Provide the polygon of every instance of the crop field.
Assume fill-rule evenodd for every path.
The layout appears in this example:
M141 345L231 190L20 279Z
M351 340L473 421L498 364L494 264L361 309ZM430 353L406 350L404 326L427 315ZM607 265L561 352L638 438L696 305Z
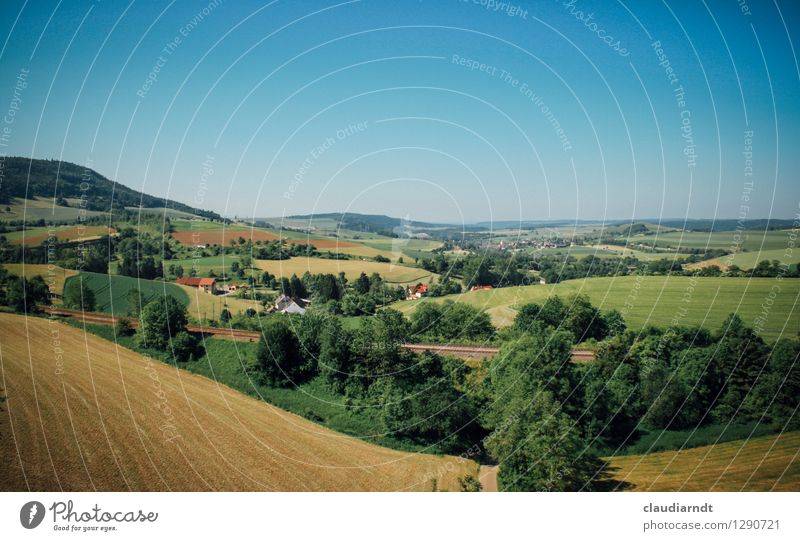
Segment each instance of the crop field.
M552 285L534 285L470 292L422 301L400 301L393 306L409 315L420 302L441 302L445 299L468 303L486 310L498 327L512 324L518 306L528 302L541 302L553 294L565 297L577 293L587 294L594 304L604 310L615 308L622 311L629 328L640 328L648 324L666 326L676 321L681 325L700 325L715 331L730 313L737 312L748 325L753 325L755 320L762 312L762 305L769 303L768 316L760 334L766 339L773 340L781 336L795 336L800 326L800 279L785 279L779 282L773 278L701 278L657 276L626 276L613 278L592 278L572 280Z
M652 261L666 258L669 259L675 259L682 260L685 256L680 254L665 252L650 252L632 249L621 246L613 245L597 245L592 247L617 257L634 257L642 261ZM598 255L598 257L603 257L603 255Z
M400 238L396 239L385 237L380 238L366 239L359 241L364 245L374 250L377 250L379 254L392 260L396 260L400 257L413 260L414 258L428 256L430 251L442 246L441 242L432 240Z
M189 298L185 291L175 284L167 282L139 279L132 277L85 272L81 272L84 287L89 287L95 294L96 312L109 313L122 316L128 313L129 309L127 294L131 289L139 289L142 305L157 297L169 294L185 305L189 306ZM77 278L68 278L67 283L71 280Z
M726 269L732 265L736 265L742 269L748 270L754 268L759 262L777 260L782 264L786 264L790 265L800 263L800 251L794 250L789 252L785 247L782 249L777 249L757 251L738 252L730 255L704 262L707 265L717 265L722 269Z
M202 229L179 231L172 232L172 237L183 244L191 246L199 244L227 246L232 241L238 241L239 238L250 239L254 242L259 241L269 241L278 240L279 237L269 232L258 229L242 229L231 227L224 228L220 227L216 229Z
M80 228L77 226L63 226L52 229L45 227L39 227L33 228L23 231L16 231L4 234L10 244L22 244L30 246L38 246L43 242L47 241L50 235L54 237L60 242L64 242L96 239L102 236L116 233L114 230L106 226L84 226Z
M741 230L743 231L707 232L688 232L674 231L648 236L637 236L631 237L630 242L641 242L649 245L655 242L656 246L691 248L713 248L730 249L734 251L744 250L749 251L778 250L786 249L789 241L790 230L767 231L759 230Z
M139 289L143 305L157 297L167 294L174 297L187 307L190 317L201 319L217 319L222 309L227 307L232 313L242 312L250 307L258 309L262 306L255 301L218 296L202 292L196 288L154 280L140 280L133 277L82 272L85 287L90 287L95 294L97 312L125 315L129 310L127 294L133 288Z
M80 207L76 205L71 207L59 206L53 204L53 199L36 197L38 198L28 199L14 198L12 204L0 206L0 222L5 221L10 221L25 220L26 222L33 222L43 219L49 222L72 222L77 220L82 213ZM98 216L108 214L100 211L92 211L83 209L84 216Z
M3 353L0 369L4 383L4 411L0 418L0 461L0 491L210 491L309 491L430 490L433 477L441 489L458 490L457 478L477 473L477 464L469 460L390 450L338 433L233 390L214 381L156 361L75 328L41 318L29 318L26 325L20 315L0 314L0 341ZM58 358L51 347L29 348L29 344L51 344L56 335L62 352Z
M800 432L789 432L779 435L765 436L678 451L673 451L609 458L610 466L615 481L630 483L634 491L800 491Z
M187 212L165 207L149 207L151 208L133 207L124 207L127 210L139 213L143 215L150 215L165 216L171 219L191 219L194 215Z
M61 296L66 281L69 277L78 275L78 271L66 269L53 265L41 264L10 264L6 263L1 266L10 272L18 276L24 276L29 279L37 275L42 277L48 285L51 292Z
M307 271L313 274L326 273L336 274L344 272L348 280L357 279L363 271L368 275L374 272L379 273L386 281L398 284L407 284L420 282L429 282L435 274L422 269L393 264L370 261L344 260L337 260L301 257L295 257L288 260L259 260L254 263L260 268L280 277L284 276L288 277L294 274L301 276Z
M572 246L574 247L555 248L533 249L532 253L545 256L570 256L580 260L590 255L601 258L608 257L615 257L623 255L614 250L603 247L589 246Z
M293 235L279 234L268 230L235 225L223 227L217 224L213 228L206 226L194 229L184 229L173 231L172 237L183 244L191 246L199 244L227 246L232 240L237 242L240 238L257 242L283 240L290 244L313 245L320 251L329 251L362 255L371 257L379 253L359 243L331 238L305 235L299 236L295 232ZM211 223L199 221L198 225Z
M394 239L374 234L345 230L336 231L339 236L325 236L323 231L314 233L306 233L299 231L262 228L254 228L245 224L230 224L224 226L220 223L203 220L173 220L173 238L186 245L207 244L227 245L232 240L238 241L239 237L246 239L252 238L254 242L284 239L288 244L313 245L319 250L371 258L379 255L394 260L402 256L413 258L440 246L441 242L419 239Z
M224 254L226 255L211 256L199 258L175 259L164 261L165 273L170 265L175 265L182 266L184 270L184 276L189 276L190 269L195 269L198 276L206 276L212 269L217 276L231 276L230 268L233 262L240 263L240 256L233 254Z

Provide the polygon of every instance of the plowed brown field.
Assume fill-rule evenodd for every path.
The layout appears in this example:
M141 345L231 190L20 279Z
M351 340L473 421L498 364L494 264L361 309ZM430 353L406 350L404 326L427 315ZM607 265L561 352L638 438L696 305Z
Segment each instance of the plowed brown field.
M457 490L457 478L478 472L474 461L389 450L335 432L237 392L216 382L158 362L62 323L41 319L0 313L0 395L6 399L0 403L0 490L137 491L280 490L285 491L430 490L435 477L440 489Z

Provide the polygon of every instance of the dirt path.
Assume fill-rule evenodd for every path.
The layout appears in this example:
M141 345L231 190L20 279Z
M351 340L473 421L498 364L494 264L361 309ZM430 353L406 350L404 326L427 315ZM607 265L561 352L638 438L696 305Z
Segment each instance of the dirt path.
M481 465L479 471L479 480L482 485L482 492L498 492L497 473L498 475L499 466L489 466Z

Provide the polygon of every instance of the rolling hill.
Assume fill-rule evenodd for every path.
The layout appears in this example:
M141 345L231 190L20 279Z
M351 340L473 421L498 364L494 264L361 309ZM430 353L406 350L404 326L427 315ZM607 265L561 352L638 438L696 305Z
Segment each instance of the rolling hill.
M463 459L394 451L334 432L297 416L244 395L214 381L153 360L72 327L43 319L0 313L0 374L4 383L0 420L0 491L166 491L270 491L380 491L431 490L431 479L437 479L439 489L458 490L458 477L477 473L477 463Z
M86 201L85 209L106 212L116 209L131 207L170 209L208 218L221 218L217 213L194 208L179 202L145 194L109 179L90 168L67 162L52 160L32 159L21 157L7 157L5 161L5 177L0 190L0 203L5 205L14 202L15 198L25 200L48 199L57 206L63 206L64 200L78 200L84 196Z

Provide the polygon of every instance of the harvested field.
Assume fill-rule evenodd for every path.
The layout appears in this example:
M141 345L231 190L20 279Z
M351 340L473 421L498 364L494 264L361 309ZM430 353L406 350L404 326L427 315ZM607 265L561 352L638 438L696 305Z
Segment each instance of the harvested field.
M358 278L363 271L368 275L375 272L379 273L386 281L398 284L407 284L421 282L430 282L431 278L436 275L423 269L408 267L397 264L355 260L341 260L301 257L296 257L286 260L258 260L254 263L261 269L269 272L279 277L284 276L288 277L294 274L301 276L307 271L313 274L324 273L338 274L343 271L349 281Z
M634 491L800 491L800 432L790 432L783 434L736 441L678 451L665 452L610 458L610 464L615 481L630 483Z
M32 228L24 231L17 231L5 234L10 244L23 244L29 246L37 246L48 240L51 235L60 242L65 242L85 240L93 240L103 236L116 234L114 229L106 226L85 226L81 227L73 226L67 227L58 227L53 229L45 227Z
M248 230L234 229L221 229L182 231L176 231L172 233L172 237L183 244L192 246L197 244L226 246L232 241L237 241L241 237L245 239L252 239L253 242L260 241L269 241L278 240L278 236L269 232L257 229Z
M0 422L0 459L3 465L0 481L1 490L143 491L278 490L288 491L431 490L430 478L436 478L441 489L458 490L457 477L477 473L477 463L465 460L389 450L332 431L204 378L150 359L69 326L42 319L0 313L0 371L5 384ZM58 358L53 352L54 339L63 352Z
M29 279L37 275L42 277L49 286L51 293L62 295L65 282L68 278L78 275L78 271L66 269L53 265L41 264L4 264L1 266L9 271L9 272L18 276L24 276Z

